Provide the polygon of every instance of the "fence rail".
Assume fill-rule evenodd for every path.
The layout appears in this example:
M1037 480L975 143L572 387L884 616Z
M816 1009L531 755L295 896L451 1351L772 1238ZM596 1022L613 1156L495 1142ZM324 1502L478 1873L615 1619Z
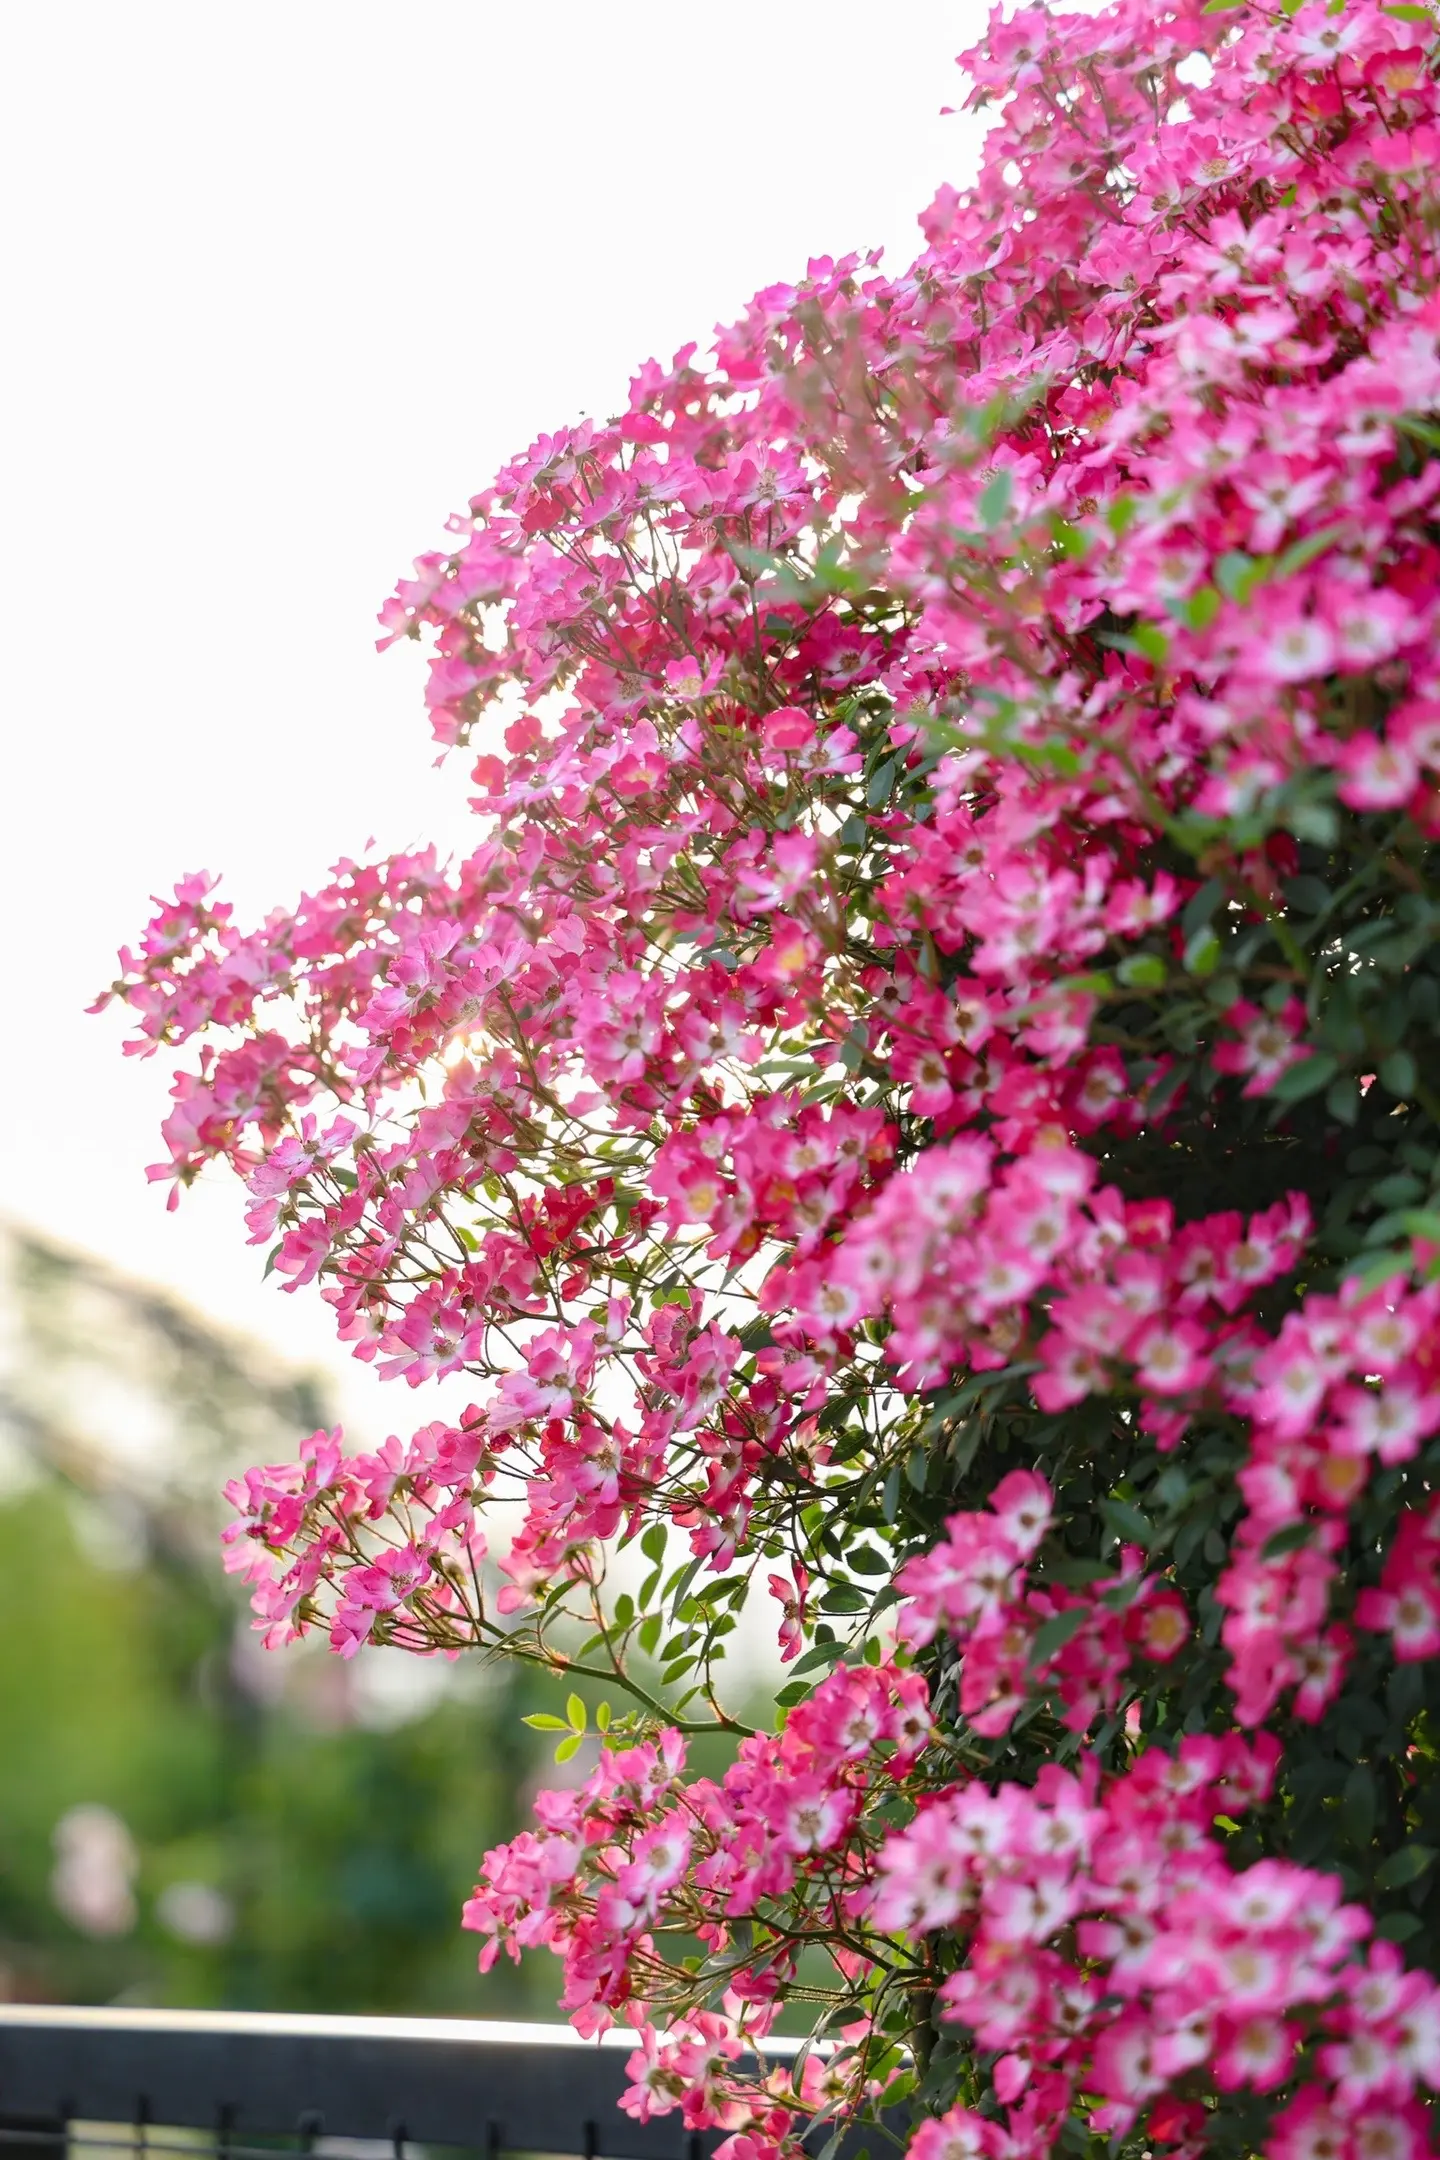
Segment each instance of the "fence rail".
M510 2154L568 2155L577 2160L700 2160L716 2140L686 2134L678 2114L636 2123L617 2109L633 2038L618 2032L587 2043L565 2026L480 2021L361 2018L0 2005L0 2160L76 2160L129 2150L154 2160L179 2152L222 2160L276 2160L277 2142L293 2153L342 2152L352 2140L405 2160L407 2146L468 2148L495 2160ZM783 2060L798 2043L777 2042L766 2050Z

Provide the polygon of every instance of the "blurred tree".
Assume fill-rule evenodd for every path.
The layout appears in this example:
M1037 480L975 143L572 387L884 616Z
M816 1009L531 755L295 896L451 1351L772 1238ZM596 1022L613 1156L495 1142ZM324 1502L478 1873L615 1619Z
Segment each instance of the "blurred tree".
M365 1652L348 1668L320 1655L262 1658L217 1560L218 1484L236 1461L293 1454L295 1436L327 1421L322 1388L249 1344L222 1336L169 1299L21 1230L0 1230L0 1995L45 1999L488 2015L553 2013L543 1973L475 1975L473 1945L456 1924L481 1852L517 1827L536 1758L520 1715L531 1706L523 1677L423 1666L393 1653Z

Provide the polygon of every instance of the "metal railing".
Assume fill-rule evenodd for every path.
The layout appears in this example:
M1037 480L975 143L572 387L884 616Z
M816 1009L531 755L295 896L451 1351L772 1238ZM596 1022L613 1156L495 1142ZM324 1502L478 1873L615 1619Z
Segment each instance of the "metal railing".
M495 2160L518 2154L566 2155L578 2160L701 2160L717 2140L686 2133L678 2113L641 2124L618 2111L634 2036L617 2032L587 2043L567 2027L519 2023L4 2005L0 2007L0 2160L171 2160L275 2160L285 2152L368 2160L421 2160L412 2148L464 2148ZM799 2043L778 2042L766 2052L784 2060Z

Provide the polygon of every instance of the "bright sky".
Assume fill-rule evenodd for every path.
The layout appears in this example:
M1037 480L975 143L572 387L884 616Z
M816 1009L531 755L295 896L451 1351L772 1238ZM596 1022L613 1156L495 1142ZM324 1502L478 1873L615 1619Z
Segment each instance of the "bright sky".
M464 836L464 768L435 773L413 649L374 653L374 611L414 555L440 542L444 517L540 430L617 406L635 362L705 335L761 285L801 274L808 255L882 243L897 267L916 251L915 214L942 180L970 176L977 127L938 112L962 87L950 61L983 19L979 0L728 0L714 10L676 0L431 0L416 9L359 0L74 0L8 18L0 176L8 216L1 589L9 619L0 654L6 769L0 816L6 963L0 1210L179 1290L201 1309L339 1374L348 1415L369 1432L405 1421L411 1409L337 1351L315 1293L281 1294L244 1241L237 1188L220 1178L169 1214L142 1169L157 1156L170 1064L120 1059L121 1022L81 1012L146 918L146 898L192 868L217 870L246 914L291 901L342 852Z

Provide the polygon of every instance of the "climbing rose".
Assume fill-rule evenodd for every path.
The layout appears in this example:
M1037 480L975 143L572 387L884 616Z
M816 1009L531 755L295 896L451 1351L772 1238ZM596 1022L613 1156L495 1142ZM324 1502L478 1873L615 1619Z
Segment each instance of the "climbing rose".
M547 1946L580 2031L634 2028L628 2113L726 2133L728 2160L794 2155L806 2127L909 2106L914 2160L1023 2160L1055 2150L1405 2160L1428 2149L1440 2067L1440 1089L1440 253L1440 51L1427 9L1365 0L1117 0L1096 14L999 14L963 67L993 123L976 185L937 194L909 269L854 255L765 290L711 348L640 368L620 415L544 435L479 493L384 607L383 634L428 645L430 727L472 793L474 847L353 861L254 929L190 875L120 964L138 1051L183 1050L156 1176L178 1191L221 1160L247 1184L250 1230L289 1293L318 1289L355 1356L406 1389L465 1374L470 1407L361 1452L337 1430L235 1481L226 1549L267 1640L510 1653L566 1675L563 1758L597 1720L600 1760L486 1859L467 1915L485 1964ZM777 1631L787 1677L761 1730L722 1691L724 1645L746 1612ZM811 2004L824 2040L791 2067L765 2048L777 2017Z

